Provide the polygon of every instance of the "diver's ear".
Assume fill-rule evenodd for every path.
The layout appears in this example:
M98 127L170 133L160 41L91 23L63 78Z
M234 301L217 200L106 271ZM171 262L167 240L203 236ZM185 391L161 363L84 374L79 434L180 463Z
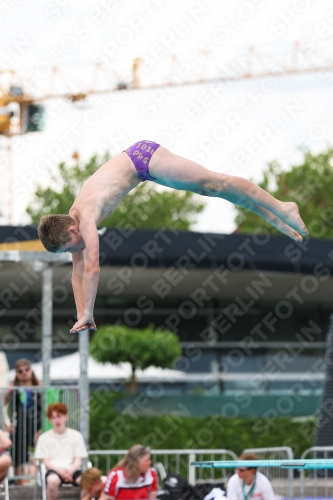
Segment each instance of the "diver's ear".
M70 226L67 231L68 231L69 234L77 234L78 232L78 227L73 225L74 226Z

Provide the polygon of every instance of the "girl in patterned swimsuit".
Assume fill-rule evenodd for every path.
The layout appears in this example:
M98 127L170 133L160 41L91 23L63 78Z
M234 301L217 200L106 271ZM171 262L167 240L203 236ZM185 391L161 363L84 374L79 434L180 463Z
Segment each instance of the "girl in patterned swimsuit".
M164 147L152 141L143 140L136 143L100 167L84 184L68 215L46 215L42 217L38 229L39 236L46 249L51 252L69 252L73 254L73 273L72 282L77 311L78 320L71 331L76 332L85 328L96 329L93 317L93 310L99 277L99 242L97 227L117 206L123 197L141 182L149 180L165 186L180 190L186 190L206 196L219 197L249 210L259 215L284 234L297 241L302 241L302 237L308 234L307 228L301 218L296 204L292 202L283 202L276 199L264 190L248 180L240 177L213 172L192 161L174 154ZM82 249L86 249L86 259L84 260Z

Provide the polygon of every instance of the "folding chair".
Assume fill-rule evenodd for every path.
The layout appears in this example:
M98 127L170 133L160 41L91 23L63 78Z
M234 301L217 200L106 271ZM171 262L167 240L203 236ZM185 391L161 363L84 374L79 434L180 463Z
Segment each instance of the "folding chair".
M160 481L163 482L167 475L165 468L162 462L156 462L155 464L154 462L154 467L157 471L160 478Z
M39 480L41 488L42 498L42 500L46 500L46 477L45 479L46 473L46 468L44 464L38 460L36 460L36 465L39 471ZM79 487L74 486L71 484L63 484L59 487L62 488L78 488L78 492L79 491ZM89 461L86 468L89 468L93 465Z

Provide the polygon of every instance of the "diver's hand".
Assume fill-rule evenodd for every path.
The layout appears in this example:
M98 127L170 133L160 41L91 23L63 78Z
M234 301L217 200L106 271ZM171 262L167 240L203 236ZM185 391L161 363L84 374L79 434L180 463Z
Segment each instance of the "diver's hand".
M95 331L97 330L95 322L92 316L93 315L90 315L84 314L74 325L70 331L70 333L76 333L85 329L87 329Z

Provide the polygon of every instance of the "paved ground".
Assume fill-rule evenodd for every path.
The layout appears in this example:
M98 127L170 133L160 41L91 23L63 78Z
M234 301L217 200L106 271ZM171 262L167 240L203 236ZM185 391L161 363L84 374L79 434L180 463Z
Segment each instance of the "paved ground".
M21 487L10 486L9 490L9 494L10 500L34 500L35 494L35 488L28 486L19 486ZM61 488L59 492L59 500L79 500L79 488ZM41 500L42 497L40 488L37 488L36 500ZM0 499L3 500L3 496L0 496Z
M304 484L304 497L313 499L320 498L326 498L332 500L333 498L333 478L324 479L306 478ZM286 480L276 480L278 479L272 481L272 484L275 494L280 495L283 497L288 497L288 488ZM300 498L301 492L301 484L299 478L293 478L293 498Z
M305 498L322 498L333 499L333 479L331 478L326 480L322 479L317 480L313 479L306 479L304 487ZM34 496L35 488L32 486L19 486L21 487L10 486L10 500L34 500ZM64 487L60 489L59 496L59 500L79 500L79 492L78 488L68 488ZM272 483L275 494L279 495L282 497L287 497L288 491L286 481L282 480L274 480ZM294 498L300 498L300 479L293 479L293 494ZM36 500L41 500L41 489L37 488ZM4 499L0 495L0 500Z

